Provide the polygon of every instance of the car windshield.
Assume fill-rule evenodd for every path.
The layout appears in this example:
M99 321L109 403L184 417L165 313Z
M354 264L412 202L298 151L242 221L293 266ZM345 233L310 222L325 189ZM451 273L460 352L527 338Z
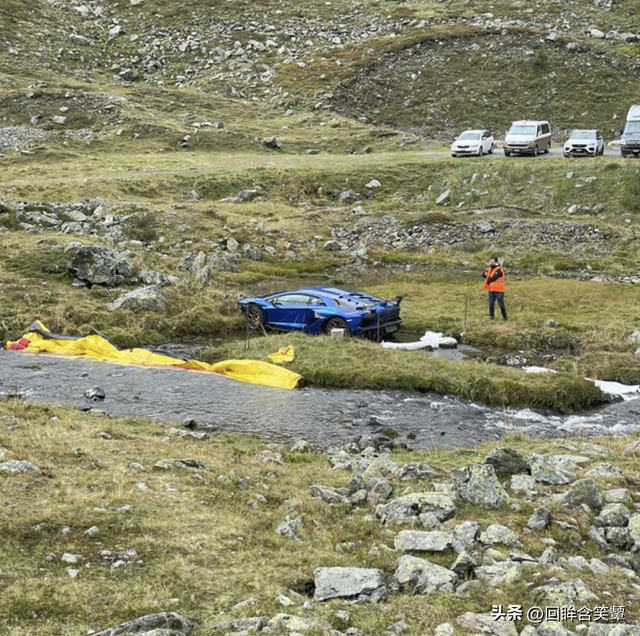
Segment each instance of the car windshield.
M510 130L508 134L513 135L535 135L537 129L535 125L513 125Z
M624 132L626 133L624 134L635 133L640 133L640 120L636 121L631 121L627 122Z
M589 139L593 139L597 136L594 131L574 131L569 139L580 140Z
M463 132L458 138L458 140L479 140L481 137L481 133L477 132Z

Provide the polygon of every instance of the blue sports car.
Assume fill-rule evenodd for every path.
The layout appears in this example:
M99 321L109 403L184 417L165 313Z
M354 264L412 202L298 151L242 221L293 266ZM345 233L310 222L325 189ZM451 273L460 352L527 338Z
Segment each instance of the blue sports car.
M240 300L238 304L247 317L249 329L268 329L276 331L300 331L310 334L328 334L333 329L339 328L344 330L347 336L369 335L374 337L392 334L398 330L402 321L399 314L402 297L398 297L392 301L385 301L366 294L329 287L311 287L292 291L279 292Z

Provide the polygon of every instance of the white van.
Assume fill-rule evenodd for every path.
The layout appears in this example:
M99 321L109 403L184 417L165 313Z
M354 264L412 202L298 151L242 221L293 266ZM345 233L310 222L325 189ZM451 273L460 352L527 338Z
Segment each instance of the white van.
M513 122L513 123L505 138L503 148L505 156L510 156L512 154L526 154L536 156L541 152L548 153L551 147L551 129L548 121L536 121L522 120Z
M620 148L622 157L627 157L632 155L636 156L640 156L640 105L633 105L628 112L625 128L622 132L621 144Z

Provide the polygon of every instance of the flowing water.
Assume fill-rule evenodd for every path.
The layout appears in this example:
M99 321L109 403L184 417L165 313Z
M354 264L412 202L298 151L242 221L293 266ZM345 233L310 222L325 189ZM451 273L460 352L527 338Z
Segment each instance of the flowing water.
M640 400L630 400L609 405L594 412L568 416L524 410L489 407L451 396L392 391L338 390L311 388L287 391L246 384L223 376L178 370L119 366L83 359L66 359L50 356L0 351L0 396L17 395L28 401L69 404L84 409L91 407L101 409L114 416L136 416L152 418L160 423L178 423L192 418L200 427L222 432L252 433L267 441L290 443L305 439L318 451L337 446L381 426L390 426L398 431L400 440L417 449L470 447L514 431L525 432L534 437L557 437L569 435L618 435L630 433L640 428ZM100 386L107 393L104 402L92 403L83 398L85 390Z

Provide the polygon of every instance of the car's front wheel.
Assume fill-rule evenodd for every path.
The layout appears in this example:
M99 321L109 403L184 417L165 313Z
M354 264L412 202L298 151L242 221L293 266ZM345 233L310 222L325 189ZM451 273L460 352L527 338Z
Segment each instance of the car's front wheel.
M261 307L253 303L248 305L246 312L247 320L248 325L250 330L264 330L264 313Z
M345 337L351 336L351 331L347 322L343 319L337 316L334 317L329 318L324 325L323 332L327 335L331 334L332 329L343 329Z

